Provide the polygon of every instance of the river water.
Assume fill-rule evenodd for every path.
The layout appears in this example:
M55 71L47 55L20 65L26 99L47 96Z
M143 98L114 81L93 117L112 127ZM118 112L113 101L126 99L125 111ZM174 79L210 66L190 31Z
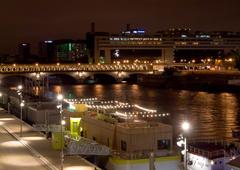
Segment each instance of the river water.
M159 121L167 122L173 125L175 135L180 134L180 124L184 119L188 119L191 124L191 130L188 135L193 139L225 139L232 140L232 135L231 130L240 126L240 93L225 93L227 92L216 93L193 91L166 89L153 88L136 85L120 84L114 84L112 85L86 85L64 86L52 86L51 90L56 93L62 92L66 97L77 98L81 98L96 97L101 100L116 100L133 104L137 104L152 109L156 109L160 113L170 113L169 118L159 118Z

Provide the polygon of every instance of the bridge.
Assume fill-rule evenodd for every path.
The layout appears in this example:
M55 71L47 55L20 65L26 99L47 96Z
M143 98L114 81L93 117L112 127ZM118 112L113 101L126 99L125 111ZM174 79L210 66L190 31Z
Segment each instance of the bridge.
M117 72L140 73L145 73L149 74L149 72L158 71L163 71L164 67L196 67L196 68L200 67L211 66L211 64L196 64L178 63L166 64L162 63L158 64L79 64L81 63L73 64L59 64L61 63L53 64L39 64L35 63L37 64L5 64L1 65L0 70L0 74L19 73L17 74L32 73L37 73L44 72L42 73L59 72L66 72L64 73L73 72L93 72L97 73L102 72Z
M159 64L78 64L80 63L72 64L62 64L58 63L54 64L37 64L7 64L1 65L0 70L0 80L2 84L6 83L5 86L13 86L11 85L7 84L15 79L19 85L19 83L24 84L25 90L31 93L31 89L37 89L34 87L38 87L38 89L43 89L40 93L44 94L44 86L48 90L49 79L55 80L59 76L66 76L72 80L77 83L83 83L87 80L93 80L97 79L97 76L104 76L109 78L113 80L113 82L120 82L127 78L141 74L158 74L163 71L165 67L182 67L197 68L201 68L209 66L208 64L163 64L165 63ZM61 81L66 83L69 79Z
M145 72L152 71L153 69L152 65L148 64L121 64L99 64L95 65L91 64L62 64L58 63L56 64L20 64L2 65L0 68L0 72L1 74L10 73L22 73L43 72L71 72L76 71L97 72L103 72L116 71L137 72Z

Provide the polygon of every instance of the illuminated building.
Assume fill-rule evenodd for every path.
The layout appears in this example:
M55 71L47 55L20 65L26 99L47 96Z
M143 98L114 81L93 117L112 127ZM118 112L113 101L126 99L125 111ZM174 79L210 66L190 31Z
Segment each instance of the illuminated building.
M77 62L84 63L88 63L88 51L86 47L86 43L85 40L79 40L75 41L68 39L63 40L45 41L44 41L40 43L39 49L40 53L40 57L41 56L45 57L45 61L50 62L63 62L68 63Z
M223 57L224 54L228 53L232 50L236 49L240 47L240 33L236 32L213 32L191 31L191 29L170 29L166 31L160 31L154 34L148 34L142 29L130 29L128 25L126 32L125 30L119 34L110 34L91 33L91 39L87 40L91 45L88 46L95 63L152 63L152 62L169 64L173 63L175 59L181 61L181 59L188 62L194 59L196 63L199 62L205 57L215 58L218 57ZM189 59L183 57L189 57Z

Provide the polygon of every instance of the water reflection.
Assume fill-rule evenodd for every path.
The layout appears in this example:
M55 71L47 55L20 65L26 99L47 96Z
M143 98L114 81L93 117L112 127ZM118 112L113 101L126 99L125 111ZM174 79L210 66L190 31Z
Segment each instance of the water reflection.
M116 100L144 106L150 108L157 109L159 113L171 113L170 122L174 127L177 135L181 121L186 118L190 120L192 124L191 137L194 138L224 138L231 139L231 129L240 126L239 106L240 98L239 94L223 93L196 92L183 90L162 89L145 87L135 85L117 84L115 85L92 85L60 86L53 86L52 89L55 93L63 92L66 97L96 97L102 100Z

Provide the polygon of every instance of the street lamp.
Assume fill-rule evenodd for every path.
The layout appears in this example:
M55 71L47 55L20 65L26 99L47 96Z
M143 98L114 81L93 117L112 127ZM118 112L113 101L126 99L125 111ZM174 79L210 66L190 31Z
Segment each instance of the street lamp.
M187 139L186 135L182 136L184 137L184 169L187 170ZM182 129L184 134L190 129L190 125L189 122L185 121L184 121L181 126Z
M65 125L65 121L63 119L63 108L62 106L63 96L62 94L58 94L57 97L58 103L57 108L59 109L60 113L60 117L61 133L61 150L60 154L61 166L61 170L63 170L63 165L64 157L63 148L64 142L63 144L64 139L63 132L63 125Z
M20 137L22 137L22 118L23 120L22 115L22 111L24 110L22 110L24 106L24 102L22 92L23 88L22 85L19 85L17 88L17 93L20 97L20 117L21 121L20 124Z

